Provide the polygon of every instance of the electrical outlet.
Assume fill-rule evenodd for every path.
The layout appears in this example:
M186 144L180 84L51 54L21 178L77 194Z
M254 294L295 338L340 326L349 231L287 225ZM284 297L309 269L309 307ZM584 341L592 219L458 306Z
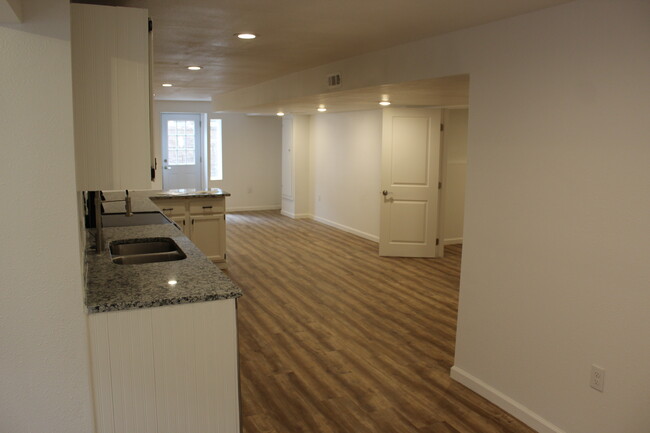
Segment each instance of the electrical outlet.
M603 393L604 389L605 373L605 369L596 365L592 364L591 368L590 385L593 388Z

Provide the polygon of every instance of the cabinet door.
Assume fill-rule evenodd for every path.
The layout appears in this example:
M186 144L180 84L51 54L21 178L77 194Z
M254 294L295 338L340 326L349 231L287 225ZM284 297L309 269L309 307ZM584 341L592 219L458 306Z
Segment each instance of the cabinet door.
M90 5L72 3L71 8L71 40L74 126L77 190L147 189L151 188L150 169L148 30L148 12L144 9Z
M189 237L189 235L187 227L185 215L181 217L169 217L170 219L180 227L184 235Z
M225 214L216 214L214 215L202 215L196 216L190 215L190 240L209 258L216 261L223 261L225 258Z

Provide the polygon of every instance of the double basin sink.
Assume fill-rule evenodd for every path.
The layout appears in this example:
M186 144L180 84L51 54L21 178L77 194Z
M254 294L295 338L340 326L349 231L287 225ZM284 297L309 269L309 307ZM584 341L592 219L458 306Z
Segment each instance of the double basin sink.
M181 260L187 257L174 240L168 237L158 237L156 238L140 238L116 240L109 243L109 248L112 261L117 264L124 265L154 263ZM124 214L107 214L102 216L102 223L104 227L121 227L141 225L162 224L168 224L172 222L159 212L144 212L142 213L135 213L129 217Z

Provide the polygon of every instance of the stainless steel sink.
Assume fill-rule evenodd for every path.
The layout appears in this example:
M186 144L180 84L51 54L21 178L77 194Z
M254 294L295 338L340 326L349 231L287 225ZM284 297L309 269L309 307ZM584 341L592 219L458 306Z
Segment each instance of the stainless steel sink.
M181 260L187 257L185 254L171 238L143 238L139 239L130 239L115 241L111 242L109 247L112 260L114 263L123 265L132 264L141 264Z
M130 216L126 216L125 213L107 214L102 215L102 227L118 227L142 225L163 224L171 224L171 221L166 216L159 212L154 211L152 212L146 212L134 213Z

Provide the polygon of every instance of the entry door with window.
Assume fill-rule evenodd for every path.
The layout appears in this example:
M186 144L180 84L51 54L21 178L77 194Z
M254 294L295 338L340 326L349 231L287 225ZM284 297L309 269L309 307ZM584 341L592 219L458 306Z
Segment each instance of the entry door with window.
M440 139L441 109L384 109L383 114L381 191L379 252L381 256L424 257L436 257Z
M202 190L202 173L201 114L184 114L162 113L162 132L163 172L163 190L193 188Z

